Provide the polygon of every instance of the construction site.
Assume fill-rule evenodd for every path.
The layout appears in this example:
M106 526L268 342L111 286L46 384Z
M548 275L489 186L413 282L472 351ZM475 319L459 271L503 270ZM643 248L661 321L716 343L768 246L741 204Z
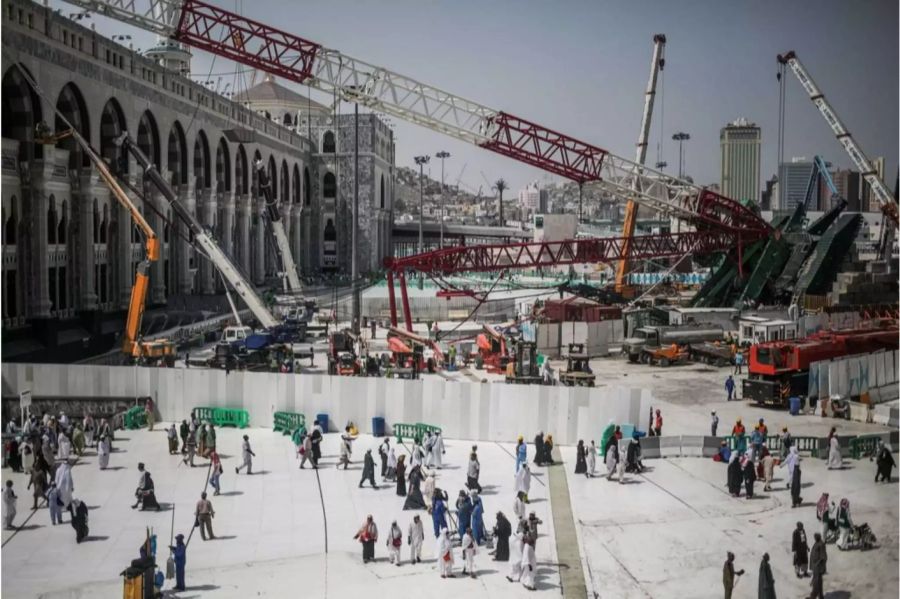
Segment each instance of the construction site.
M822 527L829 555L824 597L896 597L900 562L897 484L871 486L870 462L893 462L900 442L898 183L887 185L885 147L867 155L856 110L844 121L813 74L828 68L799 48L771 48L771 73L777 83L777 142L742 116L720 129L721 180L699 184L684 166L684 143L665 108L667 46L685 42L656 32L628 50L641 56L643 89L621 90L642 107L633 152L626 156L443 89L439 71L426 83L316 42L250 11L199 0L11 0L3 6L3 589L11 597L280 597L298 573L322 596L433 589L446 556L431 494L426 495L424 561L420 572L396 576L377 542L376 560L358 562L355 527L373 512L384 538L399 514L405 561L408 518L386 491L360 501L353 472L303 473L304 441L318 434L326 466L396 438L397 450L452 495L460 485L518 522L519 452L551 434L549 461L535 463L530 510L547 528L519 524L520 561L532 535L533 574L510 578L477 538L479 578L434 593L520 597L525 589L564 597L755 597L815 593L825 574L795 572L791 530L806 521L809 547ZM176 555L174 534L201 528L197 497L223 469L200 451L210 471L179 468L152 432L154 421L178 447L177 428L216 426L227 490L215 504L236 532L211 552L191 546L189 580L178 585L165 556ZM61 464L102 463L79 472L78 493L100 535L78 552L25 498L35 477L19 457L48 445L52 481ZM451 139L478 152L455 166L446 183L450 151L403 163L394 121ZM831 141L811 158L786 158L790 110L814 115ZM56 442L109 422L123 473L104 471L100 445L70 456ZM142 460L158 478L163 512L132 517L128 483ZM503 199L510 184L477 156L495 154L545 177ZM767 484L739 505L721 462L735 456ZM848 539L830 536L817 499L855 505ZM445 470L416 462L435 432L445 440ZM461 503L448 504L452 547L466 547ZM250 436L259 455L252 484L237 475ZM37 565L40 546L53 549L65 576L47 576ZM777 174L760 188L764 152L777 153ZM665 136L678 144L677 173L660 150ZM224 87L213 73L226 63L240 74ZM734 552L750 583L720 564Z

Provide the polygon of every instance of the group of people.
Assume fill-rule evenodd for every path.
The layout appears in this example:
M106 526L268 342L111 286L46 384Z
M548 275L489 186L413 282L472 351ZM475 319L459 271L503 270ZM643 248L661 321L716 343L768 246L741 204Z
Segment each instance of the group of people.
M6 432L14 436L6 447L9 466L15 472L28 474L29 480L26 490L30 490L33 498L32 511L39 510L41 500L46 502L52 525L63 524L63 511L70 512L70 522L76 533L76 542L81 543L88 535L88 507L74 496L73 464L84 454L85 449L97 443L101 470L108 464L112 427L105 418L97 425L89 414L76 422L61 411L58 417L44 412L39 419L35 414L29 415L20 426L14 417L7 423ZM13 481L7 480L3 489L4 523L6 529L14 531L18 497L13 487Z
M606 479L612 481L614 475L618 475L618 483L623 484L625 480L625 473L642 473L645 468L642 462L640 436L635 431L630 439L623 441L623 434L620 426L611 423L604 432L601 441L603 448L602 452L607 470ZM590 441L590 446L586 446L583 440L579 440L576 449L576 458L575 473L591 478L595 476L597 449L594 439Z
M735 445L733 450L725 440L713 460L728 463L726 485L730 495L736 498L741 496L742 484L745 499L752 499L755 494L754 488L756 481L761 479L764 483L763 491L771 491L777 457L767 448L768 429L763 418L760 418L747 443L746 429L739 417L732 430ZM779 457L779 468L787 468L787 480L786 487L791 491L792 507L801 506L802 470L800 464L801 460L798 449L787 427L783 427L782 431Z

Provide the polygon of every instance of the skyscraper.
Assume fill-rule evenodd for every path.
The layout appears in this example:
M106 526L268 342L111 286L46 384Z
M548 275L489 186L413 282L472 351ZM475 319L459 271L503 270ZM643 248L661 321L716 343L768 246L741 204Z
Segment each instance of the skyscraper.
M861 209L860 199L861 179L860 175L857 171L846 169L841 169L832 173L832 178L838 192L848 203L846 210L852 212L859 212Z
M782 163L779 167L778 183L779 195L777 209L782 210L792 210L800 203L805 202L805 195L814 166L813 162L804 157L799 158L795 157L788 163ZM813 191L813 196L809 201L808 210L816 210L819 206L819 188L817 185Z
M760 202L760 162L761 128L741 117L721 129L720 135L721 157L721 184L722 194L735 200Z
M863 179L861 182L861 210L866 211L880 211L880 206L877 201L872 196L869 184ZM885 177L885 157L876 157L870 161L879 178L887 184ZM892 189L890 183L887 188Z

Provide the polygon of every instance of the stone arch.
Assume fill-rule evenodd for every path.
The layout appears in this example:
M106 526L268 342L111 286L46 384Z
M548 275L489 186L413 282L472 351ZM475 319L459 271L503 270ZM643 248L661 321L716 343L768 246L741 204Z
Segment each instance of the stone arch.
M112 167L122 173L128 174L128 161L127 156L114 140L127 130L124 114L120 105L115 98L110 98L103 107L100 124L100 154Z
M304 206L311 206L311 185L309 168L304 166L303 179L303 186Z
M251 179L251 184L252 192L254 196L259 196L259 189L258 170L256 166L262 159L262 155L258 149L254 151L251 169L250 167Z
M290 174L286 160L283 159L281 169L281 189L280 196L283 202L287 203L290 202L291 197L290 192Z
M172 126L169 133L168 141L167 164L171 179L171 185L183 185L188 183L188 153L186 140L183 128L179 122L175 121Z
M161 152L158 129L156 121L153 115L149 110L145 110L140 117L138 125L136 142L138 147L158 169L160 168Z
M330 172L326 172L323 178L323 193L322 195L324 199L335 199L337 190L336 178L334 174Z
M279 198L278 179L278 169L273 155L270 155L268 162L268 170L269 182L273 201L277 201Z
M322 147L322 153L336 153L336 147L335 136L333 132L329 130L325 132L323 136Z
M301 200L301 188L300 173L298 165L294 164L292 176L292 202L295 204L300 204Z
M248 194L247 157L243 144L239 144L236 155L235 166L235 189L238 194Z
M20 142L18 154L19 161L26 161L32 158L39 159L43 157L43 147L39 144L34 144L34 133L36 124L42 121L42 111L40 99L27 82L23 73L31 74L24 65L16 64L7 69L2 80L2 138L14 139Z
M211 185L210 152L208 140L205 133L202 129L198 131L194 146L194 159L193 164L194 168L195 186L196 189L208 189Z
M231 164L229 147L226 139L222 137L218 145L216 153L216 190L219 192L227 192L231 191Z
M57 111L61 112L65 120L57 114L55 118L55 132L60 133L69 128L67 121L89 142L91 138L87 106L81 91L73 82L69 82L63 87L57 99L56 106ZM59 141L56 146L69 151L68 169L72 170L82 167L90 167L90 158L84 153L80 144L72 137L68 137Z

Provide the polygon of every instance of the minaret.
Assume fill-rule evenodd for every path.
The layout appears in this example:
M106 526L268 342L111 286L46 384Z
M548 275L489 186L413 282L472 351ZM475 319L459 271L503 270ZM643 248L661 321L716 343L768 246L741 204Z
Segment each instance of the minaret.
M145 51L144 55L155 61L167 70L175 72L185 77L190 77L191 53L179 42L163 36L157 36L157 42L155 46Z

